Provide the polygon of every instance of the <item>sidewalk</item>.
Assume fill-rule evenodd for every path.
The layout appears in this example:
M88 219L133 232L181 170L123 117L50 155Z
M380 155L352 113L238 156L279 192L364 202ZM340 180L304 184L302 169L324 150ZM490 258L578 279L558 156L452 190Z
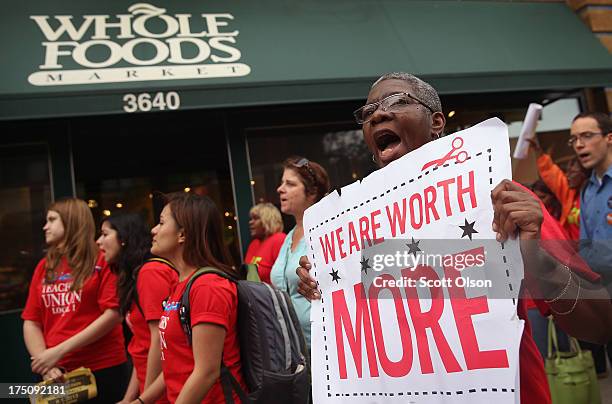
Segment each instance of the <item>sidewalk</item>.
M612 404L612 376L610 375L609 374L607 378L601 379L598 380L600 387L602 402L602 404Z

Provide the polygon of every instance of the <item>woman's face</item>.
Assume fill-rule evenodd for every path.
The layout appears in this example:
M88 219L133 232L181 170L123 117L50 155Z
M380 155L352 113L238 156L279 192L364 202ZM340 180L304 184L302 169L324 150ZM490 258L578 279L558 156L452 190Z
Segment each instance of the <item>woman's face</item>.
M64 225L58 212L51 210L50 209L47 213L45 226L43 228L45 235L45 240L48 245L53 246L57 245L64 239L65 231Z
M122 246L120 241L116 230L112 228L108 221L104 221L101 226L101 234L96 242L99 248L104 254L105 261L109 263L113 263L118 259Z
M569 188L579 189L582 185L588 178L584 170L578 161L573 159L569 161L566 171L566 175L568 182Z
M364 123L362 127L365 141L376 162L382 167L431 141L434 133L438 134L443 131L445 122L443 114L437 113L433 115L429 114L425 106L417 103L405 107L405 111L400 113L386 112L379 108L374 113L369 121ZM399 79L388 79L379 83L370 90L366 104L377 102L391 95L405 92L413 94L415 92L408 83Z
M286 168L283 173L280 186L277 189L280 199L281 212L291 215L301 217L306 209L314 203L315 197L314 195L307 195L305 188L300 176L299 176L294 169Z
M153 237L152 244L151 253L158 256L168 259L172 259L178 252L181 246L182 233L173 217L170 206L166 205L163 209L160 215L160 222L151 231Z
M251 237L255 239L265 239L265 229L263 225L262 221L259 215L254 212L250 212L249 226Z

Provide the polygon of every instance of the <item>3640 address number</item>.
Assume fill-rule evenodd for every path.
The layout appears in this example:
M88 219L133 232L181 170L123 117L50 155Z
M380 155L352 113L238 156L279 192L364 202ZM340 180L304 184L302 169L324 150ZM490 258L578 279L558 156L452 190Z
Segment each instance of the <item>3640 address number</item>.
M168 92L144 93L134 94L130 93L123 96L123 110L128 113L139 112L146 112L154 110L177 110L180 106L180 98L178 93L174 91Z

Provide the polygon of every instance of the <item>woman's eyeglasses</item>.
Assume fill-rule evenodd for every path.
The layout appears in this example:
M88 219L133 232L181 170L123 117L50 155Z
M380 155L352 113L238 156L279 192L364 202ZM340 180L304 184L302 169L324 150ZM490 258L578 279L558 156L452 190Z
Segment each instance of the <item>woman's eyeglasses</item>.
M424 106L433 113L433 108L409 93L396 93L398 94L393 94L377 102L367 104L356 110L353 114L355 119L358 124L362 124L369 121L372 117L374 113L379 107L384 111L397 112L401 112L412 105L420 104Z

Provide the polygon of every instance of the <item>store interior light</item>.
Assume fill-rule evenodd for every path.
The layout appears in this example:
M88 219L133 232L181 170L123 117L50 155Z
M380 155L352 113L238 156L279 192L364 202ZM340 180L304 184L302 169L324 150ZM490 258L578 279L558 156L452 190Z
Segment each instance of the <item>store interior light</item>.
M91 199L89 200L88 201L88 207L90 208L94 208L98 206L97 202L95 200Z
M355 179L357 179L358 176L357 173L353 172L352 174L352 178Z
M255 181L253 180L250 181L251 185L255 185Z
M225 217L229 217L230 216L230 212L225 211L227 212L224 213Z
M184 193L185 192L187 193L191 191L191 188L189 187L185 187L184 189Z
M451 118L457 113L455 112L457 111L453 110L448 113L448 117Z
M122 208L123 206L124 205L120 202L118 202L117 204L116 202L116 207L118 208Z
M151 193L148 195L149 199L152 199L153 198L153 194Z
M103 210L103 214L106 216L110 216L111 215L111 211L109 210Z
M230 225L226 227L229 229L230 230L234 229L233 228L233 226Z

